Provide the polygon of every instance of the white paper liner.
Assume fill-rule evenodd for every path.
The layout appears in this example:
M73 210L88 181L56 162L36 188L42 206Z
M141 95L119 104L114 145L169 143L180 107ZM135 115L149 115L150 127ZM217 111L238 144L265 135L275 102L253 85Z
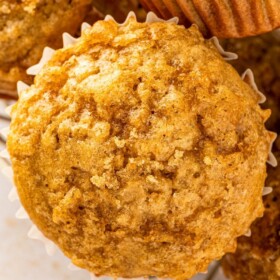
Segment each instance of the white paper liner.
M43 54L41 59L38 64L35 65L28 68L26 72L30 75L37 75L40 71L45 63L49 61L53 54L54 54L55 50L49 47L45 47L43 51Z
M21 81L18 81L17 84L17 89L18 95L20 98L23 92L24 91L29 88L29 85L28 85Z
M78 39L77 39L73 37L69 34L65 32L64 34L63 32L63 46L65 47L70 46L76 43Z
M41 241L44 244L47 254L51 256L57 251L57 247L51 240L47 239L37 227L33 225L27 234L29 238ZM49 47L45 47L42 57L39 63L27 69L27 74L32 75L37 75L43 67L51 58L55 51ZM8 160L9 160L9 155L6 149L0 153L0 169L5 176L13 183L13 171ZM259 103L263 103L266 98L257 88L252 71L248 68L242 76L242 79L250 84L254 90L259 94ZM237 54L225 51L220 44L218 38L214 37L209 40L211 40L225 60L233 60L238 58ZM146 22L166 22L178 24L179 19L176 17L166 21L158 17L154 13L150 12L147 15ZM78 39L73 37L67 33L63 33L63 47L67 47L76 43ZM16 213L16 219L28 219L30 218L22 206ZM17 87L19 98L29 86L19 80ZM273 143L277 136L275 133L275 138L271 144L268 162L273 166L278 165L275 157L271 152ZM15 187L14 186L9 194L9 200L11 201L20 200ZM90 273L91 280L112 279L114 278L105 276L97 277ZM5 128L0 131L0 134L6 139L9 132L9 128ZM134 12L130 12L125 22L118 25L122 26L132 17L136 19L136 16ZM81 270L82 269L71 263L67 267L73 271ZM264 187L263 191L263 195L266 195L272 191L272 187ZM81 26L82 33L86 29L92 27L87 23L83 23ZM11 116L12 105L6 108L6 112ZM112 16L109 15L104 18L108 21L112 20L116 22ZM251 230L249 229L245 236L251 236ZM129 278L136 280L143 280L148 278ZM208 270L200 273L207 274ZM121 280L126 278L117 278ZM160 280L165 278L156 278ZM3 157L5 161L1 160Z
M85 22L83 24L82 22L81 29L82 32L86 29L91 27L91 25Z
M5 128L4 128L0 130L0 133L2 137L6 140L9 133L9 129L10 131L9 127Z
M252 71L251 69L247 69L242 75L241 78L252 87L259 97L259 99L258 103L261 104L265 102L266 101L266 97L263 93L259 91L255 82L254 76ZM272 152L273 145L277 137L277 134L273 132L270 133L274 136L273 137L271 143L270 142L269 153L267 163L271 165L272 167L276 167L277 165L277 160L273 153Z
M252 233L250 228L244 235L244 236L249 237L250 237Z
M13 187L9 193L8 195L8 199L12 202L19 200L19 197L17 191L15 187Z
M278 163L277 164L277 160L272 151L274 142L276 141L277 137L277 133L272 132L273 136L273 138L270 144L269 150L269 154L267 162L269 164L273 167L276 167Z
M264 187L263 190L262 196L265 196L271 193L272 193L273 189L272 187Z
M28 238L38 240L44 243L46 251L49 256L53 256L55 253L57 249L57 246L50 240L46 238L38 228L34 225L33 225L29 231L28 234Z
M241 78L251 86L257 93L259 97L259 104L261 104L265 102L266 101L266 97L263 93L259 91L255 82L254 76L252 71L251 69L247 69L242 75Z
M212 41L222 56L223 56L224 60L229 61L238 59L238 55L232 52L228 52L224 50L222 46L221 46L219 41L217 37L215 36L211 38L210 41Z
M13 103L12 105L11 105L7 107L6 107L5 111L7 115L11 116L12 109L14 105Z
M15 217L20 220L28 220L29 218L28 214L27 213L23 207L20 207L17 212L16 211Z

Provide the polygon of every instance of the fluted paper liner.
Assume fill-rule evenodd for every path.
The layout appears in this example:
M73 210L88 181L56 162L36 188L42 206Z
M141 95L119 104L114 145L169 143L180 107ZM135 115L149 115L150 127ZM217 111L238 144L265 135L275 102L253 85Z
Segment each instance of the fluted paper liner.
M47 254L51 256L57 251L57 247L51 240L47 239L39 229L34 224L28 232L29 238L41 241L44 244ZM0 152L0 170L13 184L13 171L11 165L8 151L6 149ZM47 46L43 52L42 57L38 64L31 67L26 72L31 75L37 75L43 67L45 63L49 61L55 51ZM252 71L248 69L242 76L242 79L248 83L256 92L259 96L259 103L263 103L265 101L265 97L257 88ZM211 40L225 60L230 60L238 58L236 54L224 51L216 37L213 37ZM151 12L147 14L146 22L161 22L178 23L178 18L173 18L167 21L165 21L157 17L154 13ZM63 47L67 47L76 43L78 39L73 37L67 33L63 33ZM17 87L19 98L23 98L24 92L29 86L19 80ZM276 159L272 153L272 147L273 143L276 138L276 134L271 144L268 161L272 166L276 166L277 162ZM23 207L20 208L15 215L17 219L30 219ZM12 202L19 199L16 188L14 185L8 196L9 200ZM0 129L0 133L6 140L9 132L9 128ZM68 268L73 271L82 270L80 268L71 263L70 262ZM273 191L271 187L264 187L263 192L263 196ZM123 25L128 19L132 17L136 19L136 16L134 12L130 12L125 22L119 25ZM82 31L92 26L84 22L81 27ZM91 280L102 279L107 276L97 277L91 273ZM7 107L6 112L11 116L12 106ZM114 20L114 18L106 15L105 20ZM251 236L251 231L249 228L245 236ZM133 278L136 280L143 280L147 278ZM125 278L117 278L120 280ZM207 272L201 272L206 274Z
M180 17L180 22L190 26L190 23L196 23L205 35L211 34L219 37L220 38L233 38L250 36L268 32L280 26L280 0L267 0L263 1L259 0L140 0L146 9L154 12L164 18L168 18L171 16L176 16Z
M244 235L244 236L249 237L250 237L252 232L251 233L251 229L249 229Z
M226 61L234 60L238 58L238 55L234 53L225 51L222 46L221 46L217 37L215 36L211 38L210 41L212 41L220 53Z

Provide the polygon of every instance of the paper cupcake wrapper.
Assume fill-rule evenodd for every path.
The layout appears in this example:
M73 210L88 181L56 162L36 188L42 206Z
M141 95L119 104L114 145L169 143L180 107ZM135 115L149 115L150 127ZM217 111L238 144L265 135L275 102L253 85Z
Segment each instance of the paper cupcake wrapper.
M9 87L8 90L5 82L5 84L0 82L0 95L10 97L16 98L17 94L16 90L13 90L11 85L9 90Z
M168 18L171 16L180 16L180 22L188 24L189 22L198 24L201 31L205 34L210 33L219 37L220 38L233 38L250 36L268 32L280 26L280 13L279 15L280 4L279 0L268 0L264 1L256 0L199 0L140 0L146 9L153 11L164 18Z
M8 179L13 185L13 187L8 196L9 200L12 202L18 200L20 200L13 182L13 172L8 151L5 149L0 152L0 170ZM39 229L34 224L27 234L30 239L39 240L44 244L46 252L50 256L54 255L58 247L51 240L47 239ZM55 51L47 46L43 52L42 58L39 63L29 68L26 72L30 75L37 75L41 70L45 64L45 63L49 61ZM242 79L248 83L255 91L259 97L259 103L263 103L266 98L257 88L252 71L249 69L242 74ZM218 38L214 37L209 40L211 40L225 60L230 60L237 59L237 55L233 53L225 51L219 43ZM151 12L147 14L146 22L152 23L153 22L168 22L178 24L178 18L173 18L167 21L157 17L154 13ZM63 33L63 48L67 47L76 43L78 39L73 37L67 33ZM29 216L22 206L15 214L16 218L20 220L29 220ZM273 166L277 165L276 159L272 152L272 146L277 136L276 133L270 147L269 157L267 163ZM20 81L17 84L18 97L21 98L25 90L30 86ZM104 276L100 277L90 274L90 280L114 279L110 277ZM9 128L0 129L0 135L5 139L7 139ZM68 268L73 271L82 270L80 268L71 263L70 262ZM263 195L266 195L272 192L272 187L264 187L263 191ZM130 12L125 22L119 25L125 24L128 19L132 17L136 19L136 16L134 12ZM81 27L82 32L91 26L84 22ZM12 105L6 108L6 112L12 117ZM106 16L105 21L114 20L112 16ZM248 228L248 232L244 234L249 237L252 231ZM148 278L132 278L135 280L143 280ZM117 278L120 280L125 278ZM209 273L207 271L203 273Z

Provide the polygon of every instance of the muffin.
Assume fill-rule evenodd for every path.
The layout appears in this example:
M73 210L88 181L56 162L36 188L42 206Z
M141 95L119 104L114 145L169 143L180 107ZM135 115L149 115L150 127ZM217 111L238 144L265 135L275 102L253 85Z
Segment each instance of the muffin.
M280 207L279 203L280 197L280 164L276 169L270 168L268 172L267 185L273 188L273 191L269 195L264 197L265 212L263 217L255 221L252 227L252 233L251 237L240 237L238 240L238 250L233 254L228 254L223 260L223 267L227 276L231 279L236 280L250 279L259 280L275 280L280 279L280 238L279 234L280 230ZM275 154L280 162L280 137L278 140L278 150Z
M206 35L212 34L221 38L233 38L250 36L268 32L280 26L280 2L277 0L266 0L262 1L246 0L227 0L225 1L219 0L140 0L141 2L147 10L151 10L167 20L171 16L178 16L181 22L187 25L191 23L197 24L202 32Z
M271 113L258 107L259 96L222 57L211 41L205 40L195 26L187 29L174 23L158 22L139 23L131 16L124 24L119 25L113 20L101 21L84 30L81 38L71 45L55 52L35 78L34 85L22 92L19 100L12 111L12 122L7 144L13 166L15 183L22 203L32 220L46 237L54 241L75 264L92 272L98 276L103 275L126 278L147 276L170 277L177 279L185 279L200 271L205 271L210 261L221 258L225 252L233 252L236 247L236 238L246 233L252 222L263 214L262 194L266 173L266 163L273 134L265 129L264 123Z
M264 105L265 108L272 108L272 115L267 123L267 127L272 130L276 131L280 134L280 115L279 111L280 105L280 67L279 63L280 59L280 38L276 32L272 32L267 34L259 36L247 38L224 40L221 42L223 47L227 50L238 54L239 59L230 61L230 62L237 70L241 74L248 68L252 69L254 74L256 83L258 87L262 92L266 93L267 101Z
M103 17L107 15L112 15L115 19L118 22L122 22L126 20L127 14L131 11L135 12L139 21L145 20L145 14L146 14L144 10L140 5L138 0L121 0L117 1L113 0L94 0L93 2L94 6L93 10L98 11Z
M38 61L42 53L43 48L46 46L57 48L62 46L61 33L66 32L74 34L80 26L83 19L86 14L91 0L72 0L74 1L61 0L57 1L53 0L30 0L24 1L8 0L3 0L0 4L0 92L5 93L16 94L16 82L21 79L29 84L32 80L26 73L26 69Z

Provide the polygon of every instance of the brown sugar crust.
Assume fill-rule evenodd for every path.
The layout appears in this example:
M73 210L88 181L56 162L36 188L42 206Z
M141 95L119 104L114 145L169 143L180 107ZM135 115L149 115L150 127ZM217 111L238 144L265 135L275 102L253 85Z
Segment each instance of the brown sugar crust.
M271 112L261 110L258 104L258 96L223 59L211 42L204 40L195 26L189 29L169 23L137 23L132 17L126 24L119 26L112 21L99 21L91 28L85 30L81 38L75 45L57 51L35 79L35 84L23 93L13 111L13 118L8 143L15 175L15 181L22 203L33 221L46 236L54 241L74 263L99 275L106 275L122 277L154 276L185 279L200 271L204 271L211 260L220 258L225 252L234 251L236 244L235 238L245 233L252 222L263 213L262 190L266 176L266 164L271 136L263 125Z
M234 38L250 36L268 32L280 26L280 2L277 0L266 0L262 1L246 0L140 0L145 7L155 12L166 19L167 19L168 12L163 13L162 11L168 8L168 11L174 16L179 16L181 23L189 24L187 20L198 25L200 29L205 35L210 34L223 38Z
M0 4L0 87L2 91L6 90L9 92L15 91L17 81L22 80L29 83L32 79L26 75L25 70L32 65L38 62L41 56L44 47L47 46L57 48L62 46L62 33L67 32L74 34L80 26L82 21L85 16L90 0L71 0L73 1L63 0L58 1L50 0L29 0L25 1L9 0L3 0Z
M280 203L280 165L276 168L269 168L267 181L266 184L271 187L273 187L273 192L267 196L264 197L265 212L263 217L255 221L252 226L252 235L250 238L246 237L240 237L238 240L238 248L235 254L228 254L223 261L223 267L227 275L230 279L237 280L249 279L250 280L276 280L280 279ZM279 163L280 161L280 153L279 150L276 154Z
M266 95L267 101L264 105L265 108L270 108L272 111L272 115L266 124L269 129L280 133L280 79L280 36L277 31L259 36L239 39L223 40L222 45L228 51L238 54L239 59L231 61L230 62L237 70L241 75L246 69L250 68L253 71L256 83L260 91Z

